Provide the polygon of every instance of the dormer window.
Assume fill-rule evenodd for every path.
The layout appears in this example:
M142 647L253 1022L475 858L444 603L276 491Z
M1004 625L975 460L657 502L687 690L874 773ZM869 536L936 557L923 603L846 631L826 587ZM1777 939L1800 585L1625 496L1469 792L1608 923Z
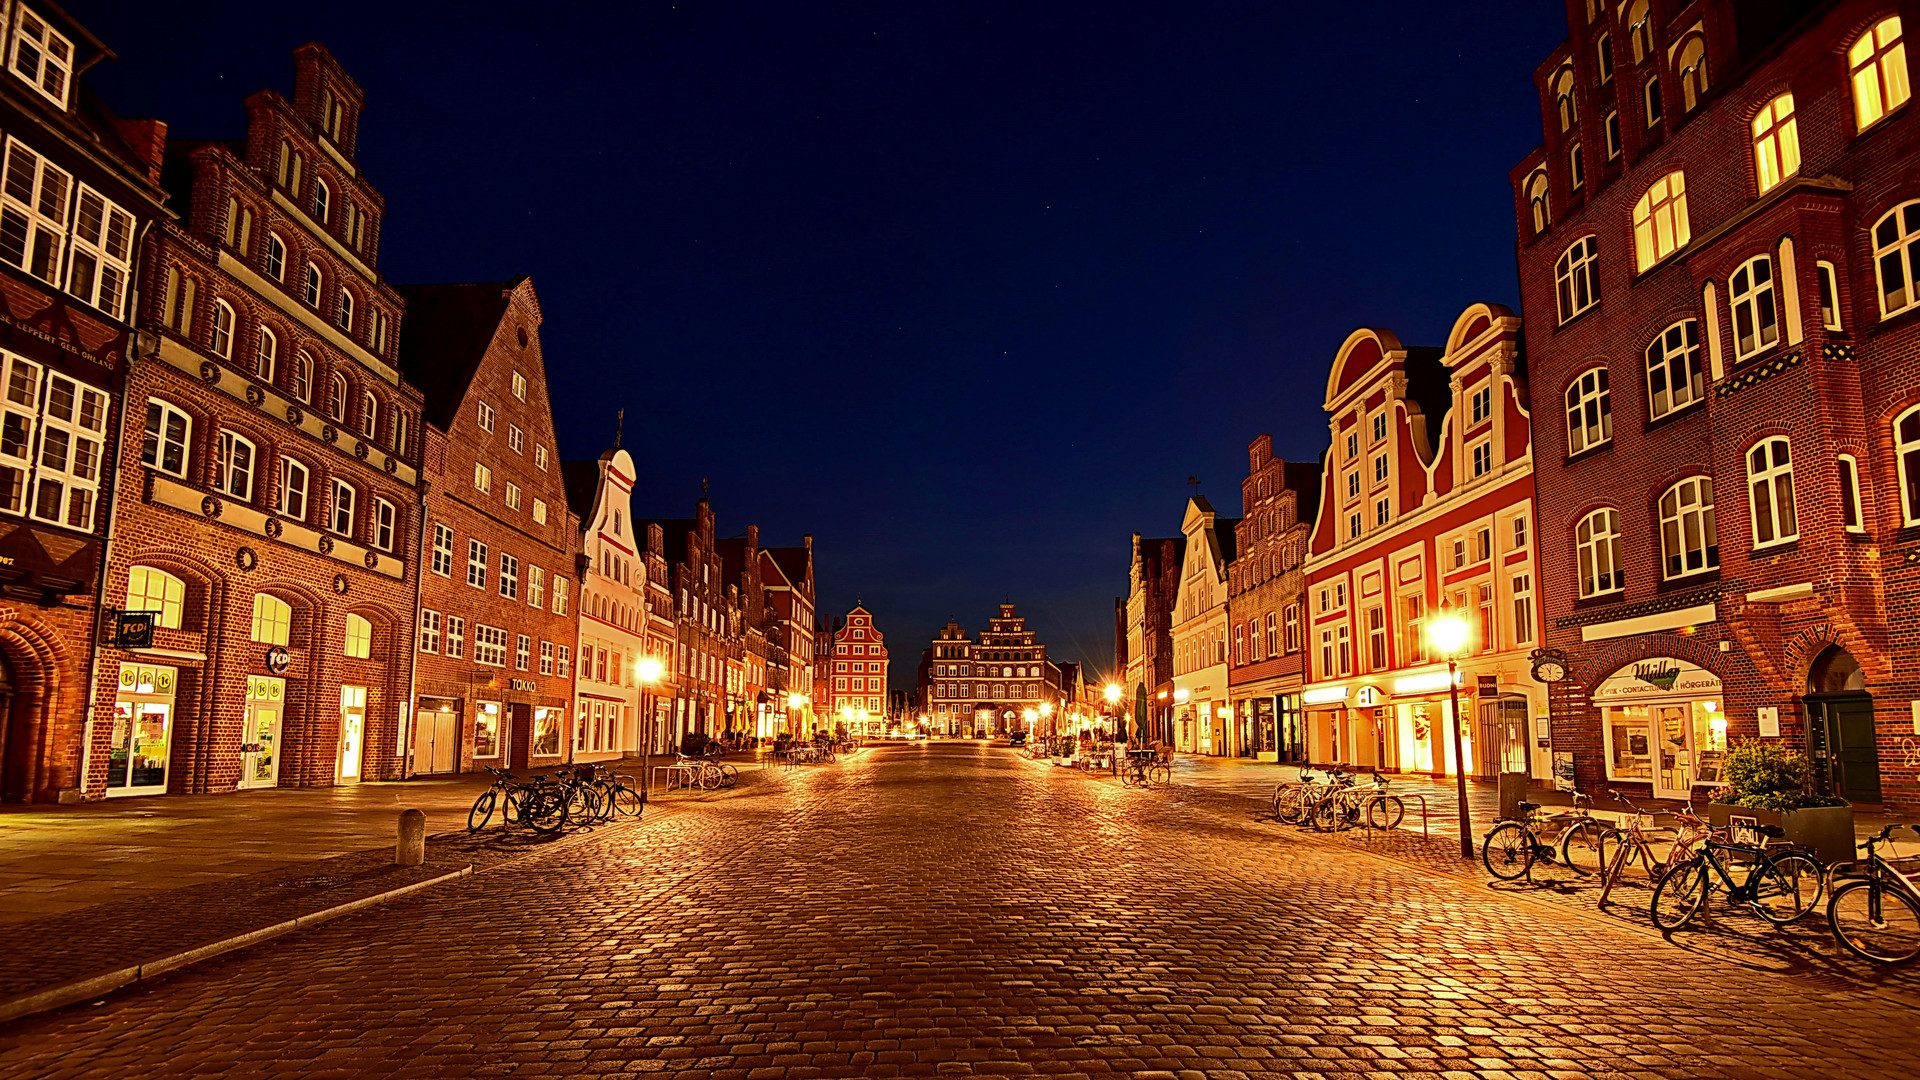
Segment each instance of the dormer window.
M73 48L71 42L23 5L20 10L11 66L13 73L61 109L66 109L69 78L73 64Z

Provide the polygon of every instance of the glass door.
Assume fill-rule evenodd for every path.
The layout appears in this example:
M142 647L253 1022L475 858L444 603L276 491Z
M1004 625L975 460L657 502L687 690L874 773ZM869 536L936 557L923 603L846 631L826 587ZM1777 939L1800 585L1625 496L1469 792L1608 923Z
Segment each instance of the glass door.
M122 663L108 750L105 796L163 794L166 790L177 669Z
M341 723L337 777L339 783L357 783L361 777L364 737L367 688L343 685L341 689Z
M247 705L242 735L243 741L240 748L241 768L239 787L246 788L272 787L277 785L278 745L281 730L282 710L278 704L252 702Z
M1656 795L1663 798L1686 799L1692 792L1694 747L1688 706L1683 703L1652 706L1655 734L1655 748L1654 787Z

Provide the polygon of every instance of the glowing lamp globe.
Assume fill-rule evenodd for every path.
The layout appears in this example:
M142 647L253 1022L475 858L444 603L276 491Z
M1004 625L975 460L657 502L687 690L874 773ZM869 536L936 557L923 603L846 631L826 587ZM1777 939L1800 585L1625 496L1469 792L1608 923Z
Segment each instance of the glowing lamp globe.
M1437 651L1445 655L1452 655L1461 651L1466 643L1471 629L1464 619L1454 615L1442 614L1431 621L1427 628L1428 635Z

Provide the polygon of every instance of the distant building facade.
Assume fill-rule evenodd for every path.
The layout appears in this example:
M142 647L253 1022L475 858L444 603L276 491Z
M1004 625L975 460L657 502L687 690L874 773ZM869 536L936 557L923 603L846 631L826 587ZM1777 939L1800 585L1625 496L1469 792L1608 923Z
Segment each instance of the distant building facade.
M574 674L574 706L569 738L574 760L609 760L640 749L643 697L649 689L642 682L641 661L652 657L663 673L671 664L659 649L665 642L649 635L649 583L646 563L635 540L630 500L636 473L632 455L618 447L603 452L597 460L564 462L563 470L570 507L580 523L577 667Z
M1249 473L1242 485L1243 518L1237 523L1236 555L1228 569L1229 668L1231 744L1238 755L1271 761L1300 762L1307 759L1300 697L1305 681L1304 620L1305 596L1304 562L1320 493L1320 469L1317 463L1287 463L1273 456L1271 435L1262 434L1249 445Z
M1121 706L1131 718L1142 694L1147 703L1145 740L1173 746L1173 662L1172 623L1187 541L1185 536L1146 539L1134 532L1129 572L1130 588L1126 604L1126 663Z
M1179 576L1171 622L1173 657L1173 745L1180 751L1226 757L1236 752L1229 720L1228 661L1228 566L1235 557L1237 519L1220 519L1206 499L1195 494L1188 502L1182 524L1185 558Z
M823 722L861 734L877 734L886 729L888 704L887 684L890 659L884 636L875 624L871 612L859 604L845 616L845 624L833 635L831 692Z

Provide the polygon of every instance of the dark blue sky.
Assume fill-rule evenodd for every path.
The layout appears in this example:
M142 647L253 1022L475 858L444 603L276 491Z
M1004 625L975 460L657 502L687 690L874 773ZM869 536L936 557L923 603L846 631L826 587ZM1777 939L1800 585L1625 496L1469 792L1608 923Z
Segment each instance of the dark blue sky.
M161 116L182 139L240 135L246 93L291 86L291 48L320 39L367 89L359 162L388 200L381 269L397 283L534 276L547 316L543 334L563 454L590 457L605 446L619 405L642 476L637 512L685 517L707 476L723 535L757 521L771 543L814 533L822 609L845 610L860 593L896 647L895 686L908 684L919 650L950 614L974 630L1009 593L1058 655L1110 666L1112 596L1125 590L1129 533L1174 534L1192 473L1223 513L1236 513L1247 440L1265 430L1285 458L1315 459L1326 440L1320 399L1333 352L1355 325L1386 325L1411 343L1440 344L1458 310L1477 299L1517 304L1507 169L1540 140L1530 72L1566 33L1561 4L1046 3L629 3L598 10L575 4L235 3L90 5L71 5L122 57L91 77L122 114Z

